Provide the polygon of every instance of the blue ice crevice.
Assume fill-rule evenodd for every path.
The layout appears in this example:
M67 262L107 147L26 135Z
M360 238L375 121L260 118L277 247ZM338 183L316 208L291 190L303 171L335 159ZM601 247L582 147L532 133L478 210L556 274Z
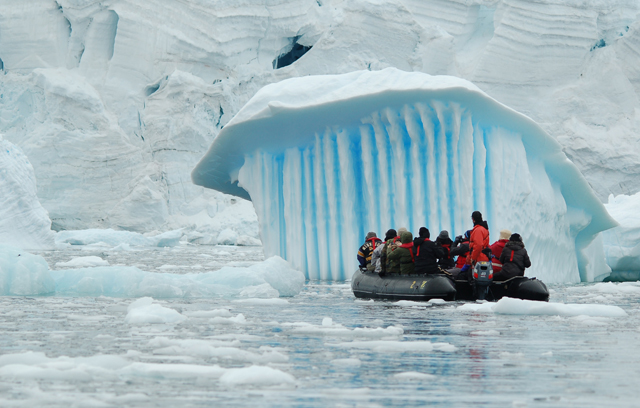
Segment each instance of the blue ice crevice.
M259 91L223 129L191 175L196 184L252 200L259 219L265 255L280 255L312 279L348 279L357 266L355 254L367 231L383 234L387 229L405 227L414 232L424 225L434 233L446 228L453 236L471 228L470 213L475 210L482 211L489 223L491 236L495 238L503 227L522 234L534 265L527 273L550 282L575 282L593 279L601 262L584 251L600 232L616 225L573 163L566 158L559 144L532 120L489 97L472 84L459 78L404 72L391 68L380 71L360 71L342 75L295 78L269 85Z

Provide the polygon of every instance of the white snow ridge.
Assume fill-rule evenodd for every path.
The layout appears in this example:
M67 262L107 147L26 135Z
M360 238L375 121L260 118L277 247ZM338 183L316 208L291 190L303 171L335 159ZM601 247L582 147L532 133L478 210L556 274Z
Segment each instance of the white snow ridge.
M603 251L583 251L600 232L616 225L576 167L565 156L560 145L530 119L495 101L467 81L458 78L405 72L389 67L381 71L360 71L342 75L295 78L263 87L225 127L191 175L196 184L252 199L258 215L265 254L282 256L313 279L345 279L357 266L351 247L369 232L404 226L414 231L425 225L434 230L446 229L459 235L471 227L470 215L475 209L484 212L494 238L503 227L522 234L534 264L529 273L548 282L573 282L593 280L593 265L605 261L588 256Z

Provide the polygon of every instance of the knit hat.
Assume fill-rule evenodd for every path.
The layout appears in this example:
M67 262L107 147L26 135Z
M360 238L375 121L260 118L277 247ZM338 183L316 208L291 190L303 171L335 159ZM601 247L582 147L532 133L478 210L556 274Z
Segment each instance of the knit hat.
M510 236L509 241L522 242L522 240L521 236L517 233L514 233Z
M464 235L468 241L470 238L471 230L467 230Z
M390 229L386 232L385 237L385 241L389 241L388 240L396 237L397 235L397 233L395 229Z
M509 240L509 239L511 235L512 234L510 230L506 229L504 229L500 231L500 234L499 239L502 240Z
M401 239L401 243L404 244L412 242L413 238L413 237L411 233L412 232L404 231L400 234Z
M449 234L447 230L442 230L438 236L438 239L442 240L449 239Z
M483 218L481 212L477 211L474 211L471 216L473 221L474 221L474 224L477 224L483 221Z
M368 239L377 237L376 233L374 232L369 232L368 234L367 232L366 238L368 241Z
M421 227L419 230L419 237L422 238L429 238L430 236L430 234L429 230L425 227Z
M408 232L407 228L403 227L402 227L397 230L398 236L401 236L403 232Z

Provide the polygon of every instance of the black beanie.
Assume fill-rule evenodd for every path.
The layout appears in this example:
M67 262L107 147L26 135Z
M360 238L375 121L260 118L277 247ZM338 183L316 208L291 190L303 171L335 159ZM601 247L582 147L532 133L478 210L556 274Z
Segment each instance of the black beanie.
M385 241L389 240L390 239L395 238L397 235L397 233L395 229L390 229L386 232L385 237Z
M514 233L510 236L509 241L522 242L522 240L521 236L517 233Z
M419 237L422 238L429 238L430 236L430 234L429 230L425 227L421 227L419 230Z

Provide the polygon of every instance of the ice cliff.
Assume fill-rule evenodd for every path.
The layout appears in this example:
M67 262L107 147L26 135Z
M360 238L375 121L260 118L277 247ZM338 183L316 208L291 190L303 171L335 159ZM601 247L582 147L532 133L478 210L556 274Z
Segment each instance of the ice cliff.
M470 216L475 209L484 212L494 238L503 227L521 233L534 263L529 274L551 282L573 282L593 280L598 261L585 251L599 232L616 225L577 168L567 158L560 145L532 120L497 102L469 82L458 78L411 73L389 68L378 72L362 71L336 76L312 76L287 80L263 87L218 135L207 154L192 172L194 183L241 197L250 197L257 212L266 256L280 255L313 279L344 279L350 277L357 265L355 252L368 230L381 234L389 228L406 227L415 232L423 225L436 233L443 229L459 235L472 227Z
M16 146L5 140L0 136L0 244L12 245L18 247L30 249L52 249L54 245L54 234L51 230L51 221L46 210L41 206L36 193L36 182L33 167L21 150Z
M610 194L633 194L640 190L640 145L637 141L640 75L640 2L633 0L541 1L505 0L390 0L386 1L296 0L188 0L177 2L155 0L36 0L4 2L0 16L0 130L8 141L21 148L34 168L40 204L49 212L54 229L114 228L140 232L183 228L192 242L213 243L233 235L257 238L257 220L250 203L192 185L189 174L218 133L260 87L289 78L395 67L403 70L452 75L468 79L493 98L529 116L559 142L570 159L577 165L602 201Z

